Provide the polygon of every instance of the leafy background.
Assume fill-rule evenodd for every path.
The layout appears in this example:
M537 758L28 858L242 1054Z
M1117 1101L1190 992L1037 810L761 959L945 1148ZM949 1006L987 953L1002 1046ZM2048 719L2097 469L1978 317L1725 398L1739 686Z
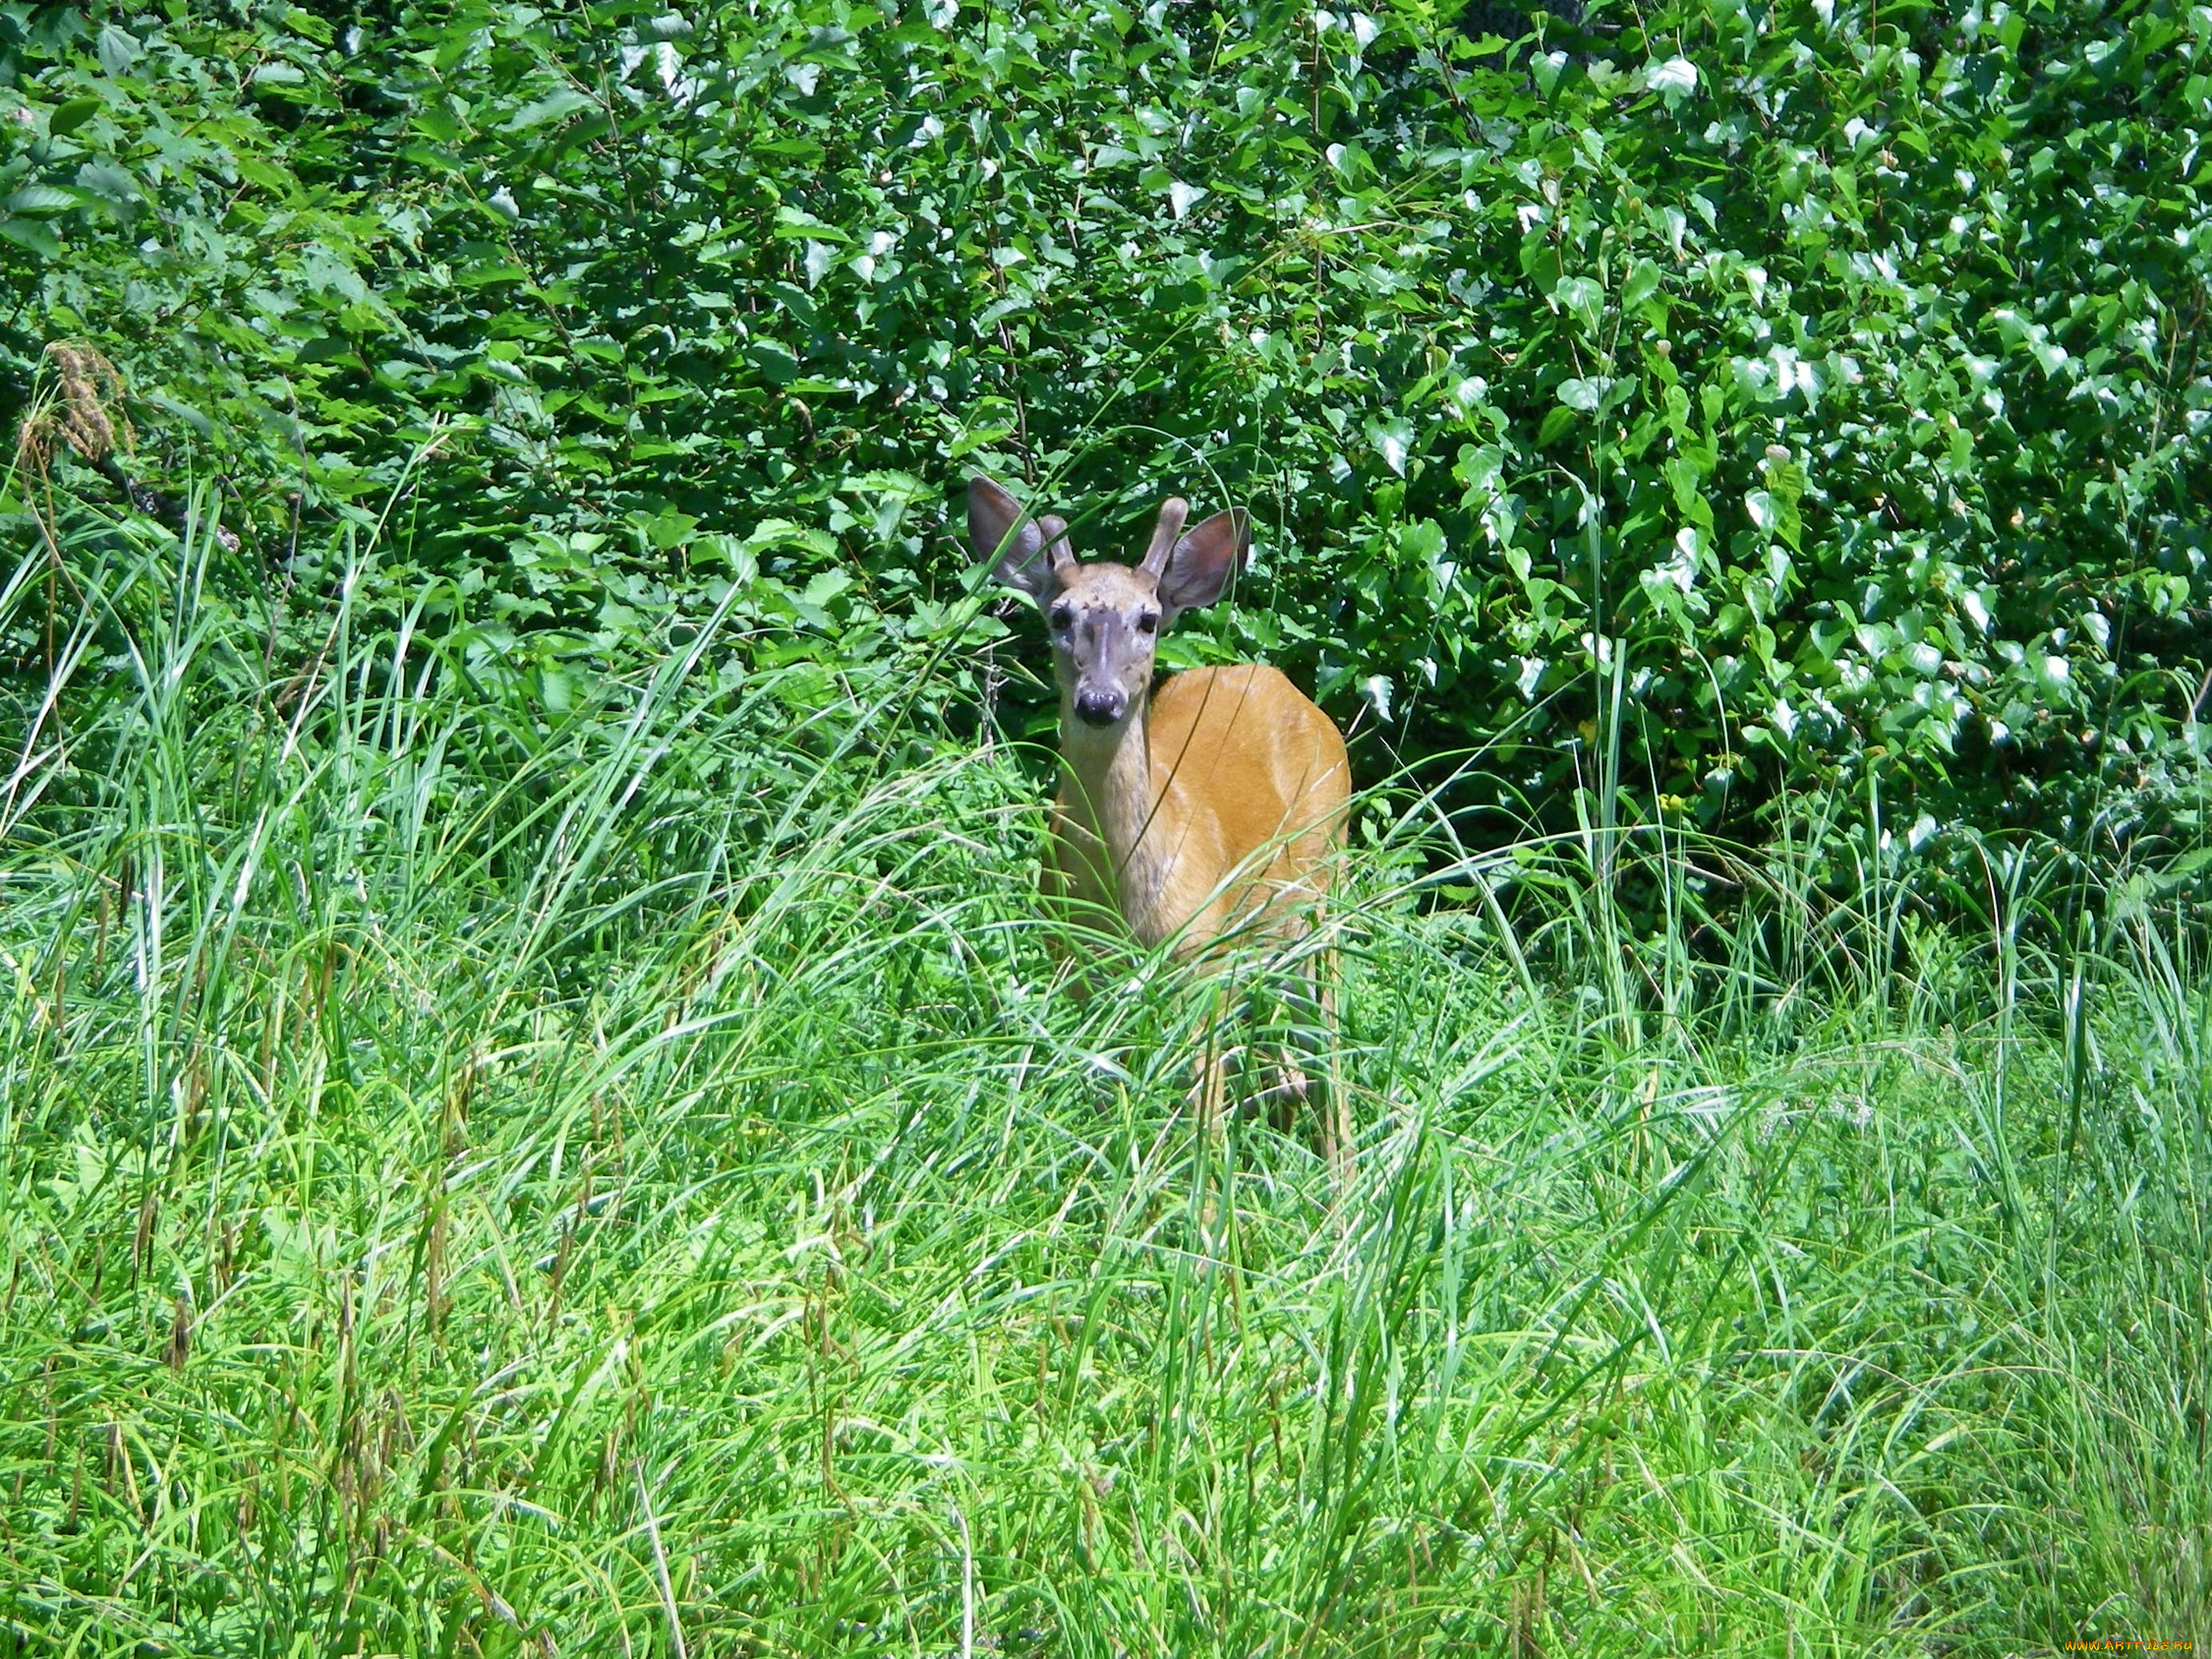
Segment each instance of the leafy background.
M816 1L752 9L647 4L0 7L1 384L27 400L52 339L96 344L125 373L139 429L130 474L172 490L207 477L294 615L325 606L342 576L326 524L373 524L405 477L406 555L373 575L394 607L439 577L427 622L468 629L481 672L533 677L555 708L581 697L653 621L737 604L832 667L922 637L952 643L1031 731L1050 714L997 621L959 603L973 584L945 509L968 468L990 467L1077 517L1093 551L1118 551L1164 489L1251 503L1263 528L1240 605L1187 625L1179 660L1255 654L1281 662L1357 733L1363 774L1448 777L1458 806L1498 810L1497 836L1671 817L1750 840L1794 817L1831 836L1890 828L1939 869L1972 863L1960 827L2021 830L2085 852L2193 829L2208 590L2205 168L2212 13L2160 0L1965 6L1720 0L1596 8L1584 20L1411 3L1368 12L1194 4L1019 9Z
M1315 1654L2011 1656L2082 1639L2212 1640L2212 986L2192 886L2205 866L2205 123L2212 10L2174 4L1394 4L1368 11L1205 5L37 5L0 0L0 380L16 444L0 509L0 1654ZM1359 1125L1357 1175L1337 1191L1295 1122L1192 1134L1183 1107L1205 1006L1156 954L1108 950L1113 995L1068 997L1032 865L1049 727L1026 618L980 586L949 509L977 466L1073 515L1093 550L1127 546L1164 489L1251 504L1263 529L1236 604L1189 621L1171 653L1281 661L1351 730L1367 797L1326 926L1344 1016L1321 1060ZM1241 1040L1316 1042L1260 978Z

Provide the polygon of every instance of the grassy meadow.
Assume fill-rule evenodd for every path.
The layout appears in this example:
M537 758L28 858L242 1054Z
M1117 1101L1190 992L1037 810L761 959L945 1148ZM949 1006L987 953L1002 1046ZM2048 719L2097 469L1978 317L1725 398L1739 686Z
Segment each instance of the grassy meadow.
M1852 891L1814 891L1782 851L1759 857L1606 825L1561 845L1472 845L1438 800L1382 788L1365 800L1335 921L1345 1019L1334 1062L1361 1127L1356 1181L1333 1196L1310 1138L1248 1115L1207 1146L1183 1113L1198 1004L1160 961L1124 956L1087 1000L1069 995L1033 896L1043 768L939 696L925 657L823 695L717 621L557 714L456 643L336 608L308 667L282 662L204 525L175 541L143 524L72 548L73 596L27 560L4 603L54 618L46 698L15 702L0 821L0 1650L33 1654L797 1655L2013 1654L2088 1637L2212 1639L2207 964L2148 874L1987 848L1988 889L1941 927L1907 894L1903 843L1870 840ZM1628 867L1670 907L1656 929L1618 913Z

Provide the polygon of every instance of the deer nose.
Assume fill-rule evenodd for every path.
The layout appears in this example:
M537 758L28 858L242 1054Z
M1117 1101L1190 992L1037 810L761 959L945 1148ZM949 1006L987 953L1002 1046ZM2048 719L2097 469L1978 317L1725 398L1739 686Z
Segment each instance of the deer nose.
M1086 690L1078 691L1075 701L1075 711L1077 717L1086 724L1095 727L1105 727L1113 724L1122 716L1127 701L1119 690Z

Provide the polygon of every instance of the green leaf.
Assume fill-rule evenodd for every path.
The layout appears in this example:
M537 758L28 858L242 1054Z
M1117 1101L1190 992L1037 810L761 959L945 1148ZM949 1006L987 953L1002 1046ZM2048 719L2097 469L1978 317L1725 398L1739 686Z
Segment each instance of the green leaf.
M1518 256L1520 267L1538 292L1546 295L1552 294L1561 279L1562 266L1559 254L1544 230L1540 226L1522 239Z
M332 42L332 29L328 22L296 5L287 5L282 10L283 21L288 28L318 44L327 46Z
M49 119L48 130L51 137L63 137L75 132L91 119L102 107L102 100L94 96L83 96L65 101L55 109Z
M297 180L283 169L257 157L241 154L233 157L233 164L240 179L282 198L289 198L297 192Z
M1620 303L1623 310L1633 310L1641 306L1658 292L1661 283L1661 273L1657 264L1649 259L1641 259L1636 262L1622 287Z
M1567 276L1559 279L1552 288L1550 298L1562 310L1582 322L1586 329L1595 332L1598 327L1603 292L1596 281L1586 276Z
M1576 378L1562 381L1556 389L1556 395L1559 402L1568 408L1583 413L1592 413L1598 410L1604 394L1603 382Z
M510 132L526 131L562 119L583 109L596 107L596 100L581 90L570 87L560 87L517 110L504 124L502 130Z
M50 260L61 258L62 245L47 226L33 220L12 216L0 217L0 239L5 239Z
M27 218L48 218L81 206L84 200L78 192L47 185L30 185L18 190L0 204L8 212Z
M1409 457L1414 441L1414 431L1410 422L1402 419L1368 421L1366 435L1387 468L1400 477L1405 476Z
M773 339L757 339L746 349L746 356L765 378L775 385L786 385L796 377L799 365L796 356L781 342Z
M77 183L81 190L109 203L121 206L143 200L143 193L138 182L128 171L110 162L95 160L83 163L77 171Z
M142 46L137 36L112 24L100 28L95 42L95 52L99 62L108 75L119 78L126 75L142 54Z

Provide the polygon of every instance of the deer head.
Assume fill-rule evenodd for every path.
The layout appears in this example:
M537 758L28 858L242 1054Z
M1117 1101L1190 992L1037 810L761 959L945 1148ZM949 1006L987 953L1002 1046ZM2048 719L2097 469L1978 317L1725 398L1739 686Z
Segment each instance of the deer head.
M1162 504L1147 550L1136 564L1078 561L1068 539L1066 520L1054 513L1031 518L1012 495L992 480L978 476L967 490L968 534L977 558L993 561L996 581L1030 596L1045 615L1065 715L1099 732L1120 727L1143 705L1150 688L1158 634L1187 610L1209 606L1219 598L1250 544L1249 516L1240 508L1220 511L1185 532L1189 504L1173 496Z

